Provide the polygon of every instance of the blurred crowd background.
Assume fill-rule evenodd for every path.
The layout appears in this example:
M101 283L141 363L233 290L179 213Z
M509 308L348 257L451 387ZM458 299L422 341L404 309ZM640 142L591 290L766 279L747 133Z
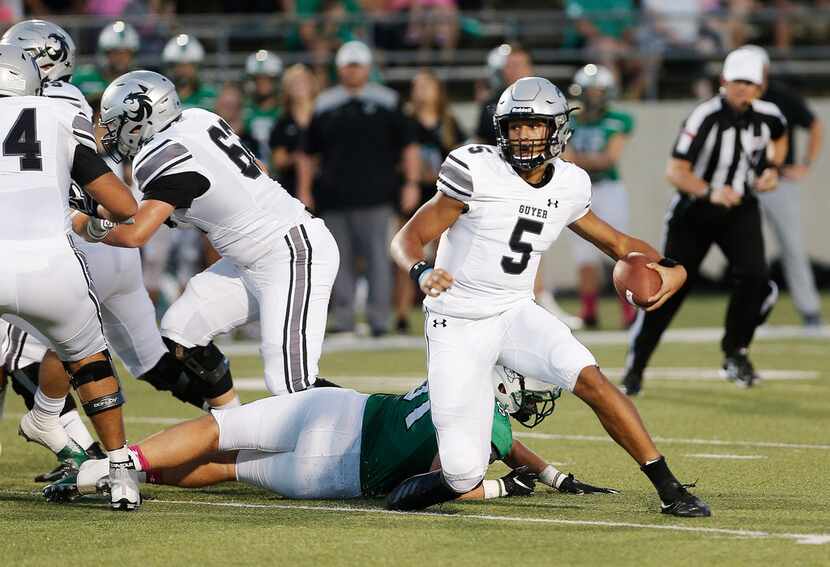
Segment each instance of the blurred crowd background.
M184 106L205 108L221 114L284 187L325 218L341 246L347 283L334 291L332 331L354 331L355 311L366 311L367 331L377 336L396 331L407 332L409 315L417 301L416 291L404 274L396 273L386 252L389 234L434 193L438 168L449 151L465 142L494 143L490 108L505 86L529 74L547 77L566 91L573 83L575 72L590 62L610 70L615 100L630 101L707 98L716 94L723 55L748 42L767 48L777 78L797 87L803 95L822 95L830 88L830 62L826 57L830 26L830 0L293 0L185 1L149 0L0 0L0 32L21 19L40 18L57 22L71 34L79 50L73 80L95 108L106 85L117 76L136 67L157 70L174 79ZM190 277L215 259L215 254L194 236L175 239L146 269L150 291L162 312ZM351 92L374 84L355 117L335 132L322 121L309 131L312 121L341 87ZM667 144L655 162L660 173L670 148ZM674 119L666 127L673 139L680 122ZM360 147L358 159L343 148Z

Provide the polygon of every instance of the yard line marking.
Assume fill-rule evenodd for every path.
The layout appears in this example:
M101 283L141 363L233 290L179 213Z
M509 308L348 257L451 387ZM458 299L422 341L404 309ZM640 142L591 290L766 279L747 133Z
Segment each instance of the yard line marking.
M378 351L398 349L424 350L424 339L420 336L390 336L378 338L355 336L328 336L323 343L323 352ZM798 325L782 325L780 326L765 326L758 329L753 339L759 341L789 339L830 339L830 324L817 329L807 329ZM661 337L662 342L691 344L696 343L709 343L719 341L723 333L723 327L705 327L701 328L670 329ZM629 331L592 331L574 333L585 346L603 345L627 345L629 341ZM258 341L224 342L219 345L223 352L228 355L260 355L260 345Z
M741 460L748 460L767 459L768 457L764 455L741 455L729 454L707 453L695 453L691 454L686 454L682 456L691 458L714 459Z
M830 450L830 445L756 441L705 439L687 438L672 438L655 436L653 441L668 444L678 444L724 446L736 446L762 448L801 449ZM552 440L586 441L615 443L610 437L604 436L561 434L550 434L534 432L513 431L513 437L519 437Z
M506 522L587 526L597 526L611 528L625 528L700 533L733 536L738 538L779 539L792 540L799 544L821 545L830 543L830 534L802 534L780 533L756 530L696 527L677 525L645 524L597 520L572 520L549 518L532 518L483 514L452 514L436 512L404 512L392 511L380 508L366 508L355 506L320 506L277 504L259 504L232 502L220 502L168 500L153 499L145 501L145 505L156 503L182 505L197 505L234 508L317 511L380 514L396 517L426 517L459 520L476 520Z
M656 436L651 438L656 442L668 444L678 444L720 446L735 446L761 448L825 450L830 450L830 445L822 444L812 444L777 442L709 439L689 438L673 438ZM517 431L513 430L513 436L518 437L551 440L582 441L615 443L610 437L604 436L581 435L573 434L553 434L534 432ZM124 420L128 423L133 423L167 425L174 425L200 416L183 417L125 416ZM20 419L25 414L15 413L7 413L1 419ZM89 418L83 418L87 423Z
M356 375L352 376L340 376L332 375L328 377L334 380L340 380L360 389L370 391L378 391L384 388L394 388L402 390L408 390L424 381L427 377L423 376ZM655 367L647 370L644 377L651 381L711 381L726 382L719 369L708 367ZM760 370L761 379L768 381L789 381L814 380L819 378L820 372L813 371L776 369ZM263 377L248 377L234 378L234 386L237 390L246 391L267 391ZM624 372L623 368L603 368L603 372L610 378L621 378Z

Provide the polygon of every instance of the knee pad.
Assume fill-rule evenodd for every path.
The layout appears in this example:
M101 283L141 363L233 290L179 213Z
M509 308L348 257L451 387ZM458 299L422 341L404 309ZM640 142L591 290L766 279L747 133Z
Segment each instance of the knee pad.
M460 474L449 473L444 469L443 476L448 487L458 494L463 494L472 490L481 483L484 478L487 468L475 467L464 473Z
M96 360L83 365L75 372L70 371L68 363L64 362L64 367L69 374L71 386L77 390L83 385L106 379L111 377L117 379L109 352L105 350L106 361ZM123 406L126 401L119 385L114 392L107 394L82 402L82 406L87 416L93 416L100 413Z
M39 382L39 363L34 363L25 367L12 371L9 375L12 385L13 390L22 397L27 408L30 410L34 407L34 398ZM61 413L63 415L77 408L74 399L71 395L66 398L65 405Z
M215 398L229 391L233 386L228 360L220 350L212 343L204 347L200 346L186 348L167 338L163 338L169 352L164 354L157 364L140 378L154 386L158 390L169 391L178 399L201 409L205 399Z

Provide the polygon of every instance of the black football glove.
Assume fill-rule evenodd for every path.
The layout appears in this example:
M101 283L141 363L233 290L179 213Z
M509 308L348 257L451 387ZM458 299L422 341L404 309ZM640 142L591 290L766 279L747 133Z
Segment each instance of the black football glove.
M529 496L535 491L535 484L538 477L537 473L530 472L527 466L523 466L513 470L508 474L500 479L504 486L506 492L506 496Z
M574 478L573 474L569 474L562 482L557 489L560 492L572 494L591 494L595 493L612 494L619 494L618 490L610 488L598 487L583 483Z
M98 203L78 185L71 181L69 196L69 207L92 217L101 218L98 213Z

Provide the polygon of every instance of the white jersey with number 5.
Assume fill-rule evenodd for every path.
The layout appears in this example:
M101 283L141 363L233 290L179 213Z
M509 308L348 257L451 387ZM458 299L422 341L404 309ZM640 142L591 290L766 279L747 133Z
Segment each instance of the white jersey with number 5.
M586 214L590 210L591 186L588 174L576 165L559 159L553 161L554 175L537 187L529 184L520 177L494 146L466 145L451 152L441 167L436 189L466 204L468 209L440 238L435 266L449 272L455 280L451 288L438 297L425 299L424 305L431 311L455 317L478 319L493 316L533 297L534 278L542 255L558 237L563 229Z
M211 183L206 192L192 200L188 207L176 209L172 217L175 222L190 224L206 233L211 243L222 256L240 266L249 265L274 249L275 241L281 241L290 228L309 218L302 203L292 197L275 181L259 169L252 154L243 148L238 137L221 117L208 111L196 108L184 110L181 118L153 137L140 151L133 161L134 176L140 190L145 193L147 186L158 178L179 173L193 172L204 176Z
M69 199L70 177L76 147L82 145L97 150L91 122L82 112L65 102L40 96L0 97L0 134L3 138L0 156L0 209L5 215L0 227L0 241L60 240L65 243L67 233L71 228L69 221Z

